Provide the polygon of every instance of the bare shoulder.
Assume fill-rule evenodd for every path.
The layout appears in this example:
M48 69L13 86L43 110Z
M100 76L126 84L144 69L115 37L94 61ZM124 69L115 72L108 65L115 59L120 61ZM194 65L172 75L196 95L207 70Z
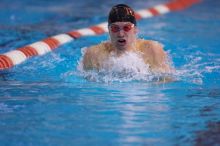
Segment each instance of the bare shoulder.
M109 42L105 41L107 42L103 42L97 45L92 46L87 48L85 52L85 56L86 54L89 55L95 55L100 52L105 51L107 48L108 50Z
M141 50L145 51L149 51L157 53L162 51L163 53L163 45L157 41L151 40L138 39L139 47L140 45Z
M163 46L162 44L156 41L150 40L138 40L138 44L139 43L141 44L139 45L141 49L139 50L144 53L143 54L146 59L145 60L150 63L152 69L158 72L171 72L171 68L170 68L169 64L167 64L168 59L167 56L166 52L164 51Z
M92 46L86 49L85 52L84 56L83 57L83 63L84 69L88 69L99 68L102 57L103 59L104 54L107 54L104 52L108 52L108 48L109 42L105 42L101 43L97 45Z
M149 58L149 61L152 62L154 61L154 63L160 60L161 57L164 58L166 57L166 54L164 50L163 49L163 45L160 43L156 41L152 40L147 40L139 39L138 42L139 50L143 53L145 57Z

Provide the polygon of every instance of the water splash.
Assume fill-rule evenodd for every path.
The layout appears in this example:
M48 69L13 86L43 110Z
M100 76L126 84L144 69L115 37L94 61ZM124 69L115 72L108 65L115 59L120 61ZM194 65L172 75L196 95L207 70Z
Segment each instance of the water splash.
M128 82L133 81L156 82L161 82L166 78L170 78L174 81L179 81L197 85L203 85L206 72L210 74L216 72L220 73L220 62L218 54L209 54L199 51L191 51L198 47L196 46L189 46L188 48L180 49L185 51L176 54L169 50L167 51L168 59L167 63L173 68L176 66L174 72L168 74L156 73L151 72L148 65L144 63L140 54L132 52L125 53L125 54L119 57L115 57L113 54L104 64L104 67L99 70L91 70L87 71L83 69L82 60L86 50L86 48L81 48L81 54L82 54L81 58L78 62L77 69L73 71L69 71L63 74L62 78L64 78L69 81L73 78L74 82L79 77L90 81L101 82ZM174 64L172 60L176 61ZM178 63L181 65L174 65ZM179 55L183 53L185 55ZM212 57L207 57L207 55L210 56Z
M133 52L127 52L120 56L121 57L116 57L113 53L103 64L103 68L99 70L95 70L97 69L87 71L83 69L83 67L82 60L85 53L85 49L86 48L82 49L82 57L78 63L77 70L79 73L79 75L89 80L99 82L112 82L116 81L118 82L139 81L145 81L150 82L155 81L159 81L166 76L167 76L167 74L155 73L153 73L150 69L148 64L145 64L140 54Z
M178 80L181 80L186 82L195 84L200 85L202 85L206 76L205 74L209 74L215 72L216 72L220 73L219 68L220 70L220 66L219 55L215 54L206 53L199 51L190 51L190 53L186 53L184 54L182 59L186 61L181 67L178 67L177 66L175 75ZM184 48L184 50L191 50L196 48L192 46L188 48Z

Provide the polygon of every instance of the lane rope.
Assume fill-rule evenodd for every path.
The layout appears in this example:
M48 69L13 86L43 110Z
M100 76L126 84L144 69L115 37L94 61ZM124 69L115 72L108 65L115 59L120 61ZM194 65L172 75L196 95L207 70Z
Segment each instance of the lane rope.
M16 65L20 64L29 58L35 56L40 56L52 51L62 45L67 43L84 36L93 36L102 34L108 32L107 23L108 22L104 22L97 25L86 28L75 30L65 33L53 36L42 40L23 47L7 52L3 54L0 54L0 70L4 70L12 67ZM198 3L202 0L175 0L164 4L160 4L150 8L146 9L139 10L135 12L135 16L137 20L148 18L159 15L162 15L173 11L177 11L185 9L193 5L194 4Z

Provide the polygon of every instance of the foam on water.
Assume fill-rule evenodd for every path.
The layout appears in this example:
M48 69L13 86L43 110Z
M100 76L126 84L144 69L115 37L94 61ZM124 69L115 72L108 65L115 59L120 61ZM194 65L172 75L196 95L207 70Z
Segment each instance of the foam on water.
M219 74L220 64L220 63L218 59L218 55L216 54L208 54L208 55L213 57L207 58L207 53L204 53L200 51L195 51L197 52L194 52L187 54L184 55L183 60L186 60L186 63L183 65L177 68L176 67L176 71L175 75L178 80L180 80L191 83L199 85L202 85L205 77L205 74L209 74L214 72L218 72ZM193 48L194 47L190 48L193 49Z
M98 70L95 70L97 69L87 71L83 69L83 67L82 60L86 49L82 49L82 57L78 63L77 70L79 73L78 75L82 76L87 79L92 81L101 82L112 82L116 81L120 82L137 81L145 81L149 82L154 81L159 81L166 76L168 76L168 74L154 73L149 69L149 65L144 63L144 62L140 54L133 52L127 52L122 55L118 57L117 57L113 54L102 64L104 64L102 69Z
M219 72L220 66L218 57L214 53L212 58L208 58L208 62L207 60L206 53L199 51L189 53L185 54L181 57L183 64L179 66L174 67L175 61L173 64L173 58L177 57L178 54L173 54L169 51L167 51L168 57L168 63L172 68L176 68L174 72L167 74L150 72L149 65L145 64L140 55L136 53L132 52L128 52L119 57L115 57L113 54L104 64L104 67L99 70L91 70L87 71L83 69L82 61L86 48L82 48L82 54L81 58L78 62L77 70L66 72L63 76L63 78L77 77L81 77L91 81L100 82L124 82L135 81L154 82L163 81L166 77L171 78L175 81L181 81L189 83L198 85L202 85L204 81L205 74L208 73ZM194 48L190 47L190 50Z

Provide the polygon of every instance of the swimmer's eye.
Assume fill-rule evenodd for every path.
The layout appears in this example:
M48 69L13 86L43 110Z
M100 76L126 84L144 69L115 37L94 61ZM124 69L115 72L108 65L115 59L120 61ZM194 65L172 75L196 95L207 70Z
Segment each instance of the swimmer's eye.
M123 29L125 32L129 32L134 26L134 24L127 24L123 26L122 29L121 29L119 26L115 25L110 26L111 31L115 33L120 31L121 30Z
M120 27L116 26L117 25L113 25L112 24L111 29L112 32L116 32L120 31Z
M131 30L133 26L131 25L125 25L123 28L123 30L127 32Z

